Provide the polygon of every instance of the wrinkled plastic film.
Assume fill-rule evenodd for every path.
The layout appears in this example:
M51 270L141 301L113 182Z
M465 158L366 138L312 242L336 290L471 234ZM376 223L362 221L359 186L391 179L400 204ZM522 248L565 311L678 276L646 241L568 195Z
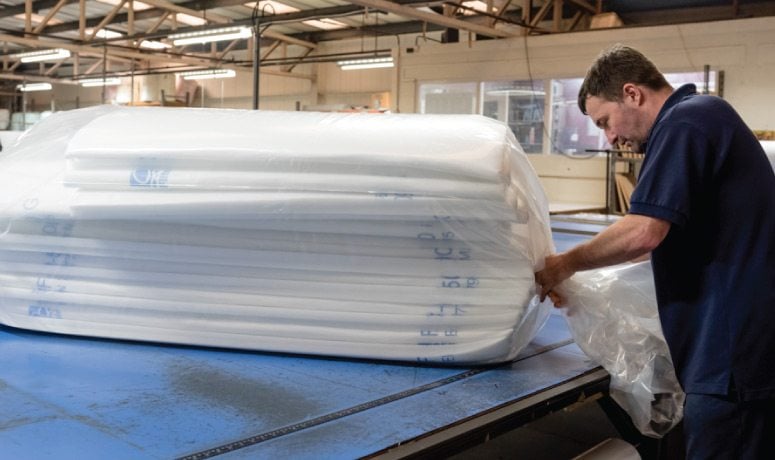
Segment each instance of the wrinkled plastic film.
M611 376L610 395L630 416L636 427L646 436L662 437L682 419L685 396L678 382L668 348L664 338L659 320L652 272L650 262L637 263L578 273L562 285L562 291L567 297L566 317L575 341L586 354L606 369Z
M760 141L774 171L775 169L775 141L767 140Z
M71 334L272 351L463 364L512 360L545 322L549 308L535 301L533 271L552 249L546 198L524 153L505 125L477 116L358 115L226 110L101 107L54 114L25 133L8 156L0 159L3 235L0 239L0 322L12 326Z

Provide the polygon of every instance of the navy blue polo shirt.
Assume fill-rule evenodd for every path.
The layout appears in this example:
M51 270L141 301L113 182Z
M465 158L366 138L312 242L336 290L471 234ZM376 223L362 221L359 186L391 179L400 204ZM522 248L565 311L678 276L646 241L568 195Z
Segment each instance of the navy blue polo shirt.
M661 323L681 383L686 393L725 394L733 384L744 400L775 397L775 311L775 175L760 144L732 107L720 98L697 94L694 85L685 85L674 92L663 106L648 136L643 165L631 201L631 213L663 219L672 223L667 236L651 255Z

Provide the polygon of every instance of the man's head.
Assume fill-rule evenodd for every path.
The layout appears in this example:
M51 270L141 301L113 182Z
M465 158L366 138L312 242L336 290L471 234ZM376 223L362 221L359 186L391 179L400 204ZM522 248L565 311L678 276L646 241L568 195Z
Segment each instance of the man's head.
M629 47L617 44L602 52L588 72L579 92L578 103L582 112L590 116L597 126L604 130L611 145L622 144L629 144L636 149L646 138L659 110L672 89L656 66L641 53Z

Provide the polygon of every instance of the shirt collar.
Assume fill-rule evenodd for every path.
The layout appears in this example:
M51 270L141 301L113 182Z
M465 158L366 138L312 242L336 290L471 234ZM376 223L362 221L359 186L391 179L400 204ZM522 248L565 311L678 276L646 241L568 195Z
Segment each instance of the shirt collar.
M654 123L649 131L646 141L644 145L644 150L649 141L654 128L664 117L668 111L686 97L697 93L695 84L689 83L681 86L670 95L666 100L659 112Z

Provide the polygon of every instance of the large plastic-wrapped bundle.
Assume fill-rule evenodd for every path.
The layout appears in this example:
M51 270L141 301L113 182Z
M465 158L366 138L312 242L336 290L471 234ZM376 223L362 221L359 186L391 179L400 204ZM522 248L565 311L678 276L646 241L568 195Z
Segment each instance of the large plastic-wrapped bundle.
M0 240L0 322L11 326L71 334L272 351L449 363L481 363L510 360L535 334L549 312L534 300L533 270L552 249L546 199L533 171L511 132L503 124L478 116L375 115L223 110L101 107L54 114L25 134L10 154L0 159L0 200L5 230Z

